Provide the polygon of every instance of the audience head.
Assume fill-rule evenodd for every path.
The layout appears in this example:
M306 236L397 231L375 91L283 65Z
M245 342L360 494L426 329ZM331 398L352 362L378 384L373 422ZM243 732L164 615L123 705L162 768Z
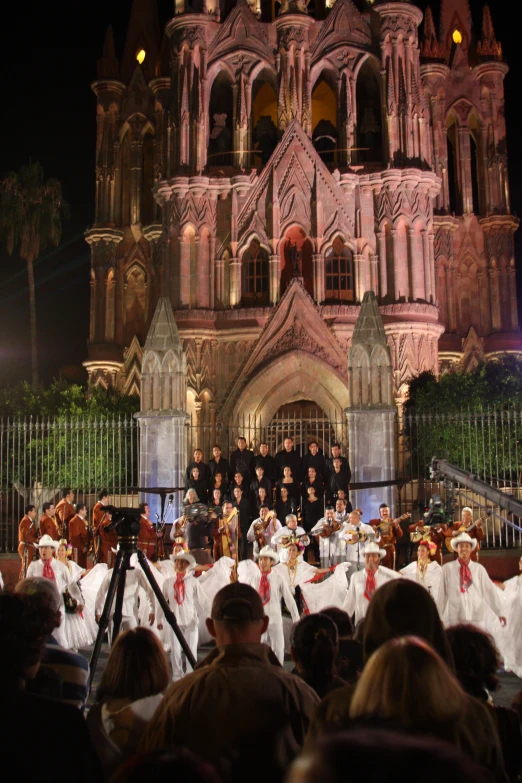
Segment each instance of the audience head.
M15 587L15 593L22 595L28 599L38 609L51 612L54 618L54 623L50 633L61 625L62 620L61 611L63 604L63 599L59 592L55 582L43 577L29 577L18 582Z
M386 583L378 589L370 602L364 623L363 641L364 659L368 660L372 653L390 639L410 635L419 637L427 641L449 666L453 669L453 661L442 623L435 602L426 589L416 582L404 579L396 579Z
M222 588L215 596L212 604L211 617L206 620L208 631L215 640L217 645L259 643L268 626L269 619L265 614L261 598L256 590L249 585L239 582L234 582Z
M148 752L133 757L121 765L111 779L112 783L150 783L150 780L168 780L183 781L183 783L220 783L220 779L212 766L203 761L186 748L178 748L169 750Z
M163 692L168 686L170 677L167 659L161 643L152 631L143 626L120 633L114 642L102 675L101 682L96 695L97 702L120 698L127 698L134 701Z
M294 762L286 783L315 783L318 779L331 783L345 783L348 779L347 770L364 771L364 778L369 781L385 780L390 783L438 783L443 780L447 783L488 783L491 779L490 771L478 765L447 743L432 738L416 737L393 731L366 728L343 733L339 733L314 740Z
M335 661L338 651L338 631L335 622L325 615L319 613L306 616L293 626L291 645L291 654L298 672L317 693L320 697L325 695L329 685L335 674Z
M337 628L339 636L339 639L351 638L353 636L354 628L350 617L347 612L338 607L332 606L320 611L322 614L330 618L335 624Z
M501 658L491 635L477 627L467 624L461 624L446 629L446 635L453 657L457 675L465 690L472 686L471 679L480 684L489 691L496 691L499 686L499 680L496 674L501 664Z
M354 719L374 718L394 722L407 729L419 729L423 727L456 727L464 704L464 694L455 677L441 658L425 640L412 636L393 638L378 648L368 660L358 681L350 706L350 717Z
M3 690L23 687L26 681L34 678L40 665L41 657L47 638L57 626L56 621L56 612L44 601L35 601L20 592L12 594L5 592L0 593L0 686Z

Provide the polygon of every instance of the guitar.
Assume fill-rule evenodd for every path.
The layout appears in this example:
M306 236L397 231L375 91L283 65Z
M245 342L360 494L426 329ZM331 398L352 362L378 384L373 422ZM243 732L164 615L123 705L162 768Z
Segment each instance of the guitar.
M450 540L463 533L470 533L478 524L486 521L491 514L490 511L479 518L474 522L467 527L460 526L457 531L453 530L447 533L445 539L445 546L448 552L453 554L455 550L450 547Z
M381 534L381 545L386 545L390 543L392 532L393 527L398 523L407 519L411 518L411 513L407 512L402 515L398 518L394 519L388 519L383 521L377 525L374 526L376 530L379 530Z

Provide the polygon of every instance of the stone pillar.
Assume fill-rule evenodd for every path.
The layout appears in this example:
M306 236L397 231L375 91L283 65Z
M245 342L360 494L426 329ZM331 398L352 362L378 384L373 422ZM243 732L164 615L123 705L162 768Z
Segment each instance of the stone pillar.
M270 272L269 283L270 304L275 305L279 301L280 283L280 260L279 255L271 255L269 258L269 268Z
M314 277L314 300L319 304L323 302L325 298L325 286L324 253L318 253L313 255Z
M349 455L353 483L388 481L395 478L397 467L397 412L393 397L393 371L391 357L375 293L367 291L364 296L348 355L349 405L346 411L349 435ZM374 517L381 502L386 502L394 514L395 498L395 488L391 485L387 487L369 488L353 491L350 498L353 506L363 509L364 521Z
M140 487L161 488L175 490L184 486L184 472L187 462L187 449L186 424L189 418L186 409L187 364L169 298L160 297L145 344L142 366L142 392L141 396L142 410L136 415L140 428L140 460L139 479ZM145 493L140 498L149 504L153 516L160 513L160 495ZM174 492L173 507L173 519L179 516L183 492Z
M230 264L230 307L239 306L241 299L241 261L236 257L232 257Z
M378 250L380 277L380 293L381 301L388 295L387 277L387 272L386 241L386 236L385 231L379 231L377 234L378 246Z

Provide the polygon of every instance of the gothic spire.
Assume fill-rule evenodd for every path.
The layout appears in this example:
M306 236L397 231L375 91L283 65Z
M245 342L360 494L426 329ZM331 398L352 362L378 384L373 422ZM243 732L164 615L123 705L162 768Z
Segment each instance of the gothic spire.
M119 63L116 56L114 38L112 25L109 25L106 31L102 56L97 62L97 79L106 79L117 80L120 78L119 69Z
M441 7L440 38L445 57L449 61L452 57L456 46L459 46L462 51L466 56L472 40L472 19L468 0L442 0Z
M156 0L133 0L122 62L122 80L128 83L133 75L137 62L140 64L147 82L154 77L157 60L160 47L160 30Z
M499 60L503 59L501 43L497 41L494 30L489 6L485 5L483 9L482 26L482 32L481 39L477 44L477 55L480 60L489 60L494 59Z
M421 57L425 60L440 60L444 58L443 51L437 36L431 8L429 5L425 12L424 17L423 40L421 44Z

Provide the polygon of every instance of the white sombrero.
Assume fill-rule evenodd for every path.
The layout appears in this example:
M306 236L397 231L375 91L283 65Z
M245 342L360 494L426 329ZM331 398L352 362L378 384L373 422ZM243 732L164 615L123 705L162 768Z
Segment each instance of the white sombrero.
M172 554L170 558L173 562L181 560L184 560L189 563L188 570L194 569L196 562L195 558L191 554L187 552L183 552L172 556Z
M279 563L279 556L270 546L264 546L260 551L258 556L259 558L264 557L268 557L272 559L274 565Z
M377 543L372 542L367 544L364 550L364 555L371 554L379 554L381 561L387 554L385 549L380 549Z
M46 534L39 539L39 543L34 545L37 547L42 547L49 546L55 549L59 548L59 542L54 540L50 535Z
M466 533L464 532L453 538L448 539L450 548L455 552L457 552L457 547L459 543L467 543L471 544L472 550L473 552L476 548L478 543L477 539L472 538Z

